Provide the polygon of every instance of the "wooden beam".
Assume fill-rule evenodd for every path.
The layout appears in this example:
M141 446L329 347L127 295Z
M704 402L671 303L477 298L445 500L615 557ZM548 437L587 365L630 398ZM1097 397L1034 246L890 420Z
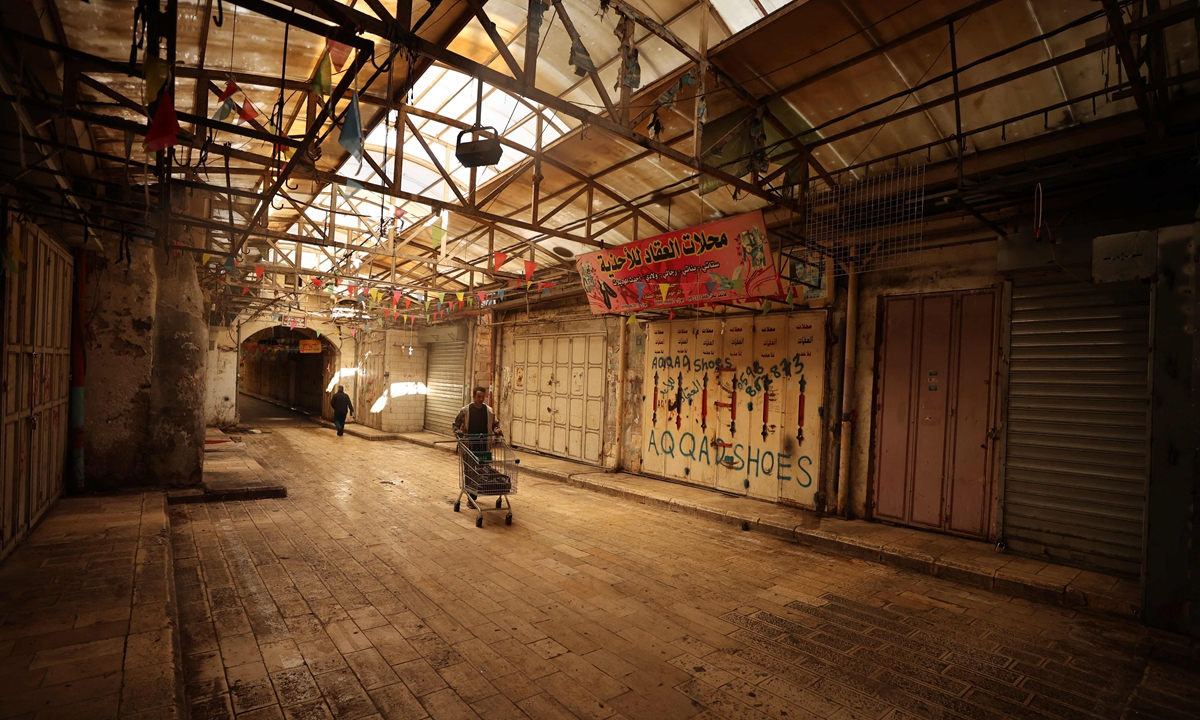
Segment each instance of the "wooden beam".
M506 63L514 78L524 84L524 74L502 37L498 33L495 23L491 21L484 9L480 0L468 0L471 7L477 19Z
M595 68L587 71L598 94L611 118L615 122L619 122L619 116L613 103ZM564 25L573 44L577 43L586 50L581 37L569 17L561 0L553 0L557 13Z
M1155 139L1160 139L1165 136L1165 127L1141 77L1138 59L1134 53L1124 21L1120 5L1114 0L1101 0L1109 22L1109 28L1120 60L1130 82L1134 99L1146 125L1147 132Z

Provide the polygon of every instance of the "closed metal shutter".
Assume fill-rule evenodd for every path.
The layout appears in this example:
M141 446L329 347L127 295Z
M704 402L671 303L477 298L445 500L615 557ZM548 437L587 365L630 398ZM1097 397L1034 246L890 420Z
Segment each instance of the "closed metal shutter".
M425 409L425 430L446 435L452 434L452 426L457 413L466 403L464 380L466 364L466 343L462 342L432 343L429 348L426 383L428 390Z
M1144 514L1148 475L1149 351L1150 306L1147 286L1124 284L1091 285L1058 277L1014 281L1012 304L1003 528L1006 542L1011 549L1068 565L1136 577L1141 572Z

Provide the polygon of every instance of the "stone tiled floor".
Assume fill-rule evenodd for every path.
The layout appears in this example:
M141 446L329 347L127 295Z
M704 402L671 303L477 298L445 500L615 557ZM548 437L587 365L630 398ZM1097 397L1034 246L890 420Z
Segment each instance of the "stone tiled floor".
M165 498L160 492L97 498L62 499L22 546L0 566L0 718L83 720L104 720L117 717L153 720L181 717L182 701L177 675L179 647L171 585Z
M193 720L227 717L355 720L359 718L618 718L649 719L882 718L1192 718L1200 716L1200 674L1155 659L1162 646L1188 653L1190 648L1137 626L1003 596L937 578L818 552L768 536L547 481L522 478L512 527L493 517L479 530L470 515L452 513L458 467L452 455L414 445L373 443L319 428L281 428L245 440L252 454L290 487L287 499L170 508L188 697Z

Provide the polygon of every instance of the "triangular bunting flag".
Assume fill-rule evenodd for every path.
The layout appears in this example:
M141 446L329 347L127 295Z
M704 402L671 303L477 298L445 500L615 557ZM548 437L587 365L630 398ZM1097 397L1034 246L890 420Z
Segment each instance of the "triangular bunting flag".
M332 89L332 71L330 55L328 49L322 56L312 82L311 86L313 94L323 97L328 97Z
M641 301L646 287L647 283L640 281L636 281L635 285L638 295L638 300Z
M264 268L260 265L254 266L254 271L257 278L262 278L264 273Z
M411 307L412 299L410 296L409 298L405 298L405 308L406 310L410 308Z
M666 283L659 283L659 290L661 294L663 300L665 301L669 290L669 285Z
M348 58L351 48L350 46L331 39L327 39L327 53L330 57L335 68L340 71Z
M437 292L436 295L438 302L439 306L444 302L445 294L444 292Z
M246 98L242 104L239 114L238 121L248 123L258 117L259 113L254 107L249 98Z
M627 320L627 324L634 324L636 321L636 315L630 315Z
M446 233L444 229L436 225L430 227L431 236L435 244L436 243L440 243Z
M347 289L348 294L351 298L355 298L355 284L348 284Z
M393 306L398 305L401 295L401 290L393 290L392 295L392 302Z
M763 304L763 313L764 315L770 312L771 308L772 308L772 304L770 300L766 300Z
M464 292L457 292L456 295L457 299L461 302L463 301L464 297Z
M148 106L157 98L170 73L170 66L166 60L147 54L144 59L143 68L145 79L144 97L143 104Z
M525 277L526 281L531 280L532 276L536 270L537 264L535 261L529 260L524 261L525 273Z
M401 209L398 205L394 207L393 213L395 219L402 219L406 214L406 210Z
M674 310L670 310L668 320L672 320L675 318L676 314Z
M505 293L505 289L502 288L497 291L498 295L498 300L503 301Z
M353 197L358 191L362 190L363 185L362 187L361 183L353 179L348 179L346 186L349 190L349 196Z
M504 265L508 258L507 254L497 250L494 254L494 268L498 270Z
M344 148L361 164L363 152L363 134L359 109L359 101L357 89L352 94L350 105L343 118L343 123L338 142Z
M155 115L148 129L144 142L145 149L151 151L159 151L175 145L178 141L176 135L180 130L170 91L166 91L163 95L156 110Z
M218 121L224 122L233 114L234 106L233 100L231 98L223 101L214 113L213 118Z
M207 265L208 261L211 259L212 255L208 253L203 253L202 256L202 265Z
M239 86L233 80L229 80L225 88L218 97L218 102L224 102L232 96L236 92L240 90Z
M716 287L716 282L712 281L709 281L704 283L708 294L712 294Z
M316 287L320 288L322 286L322 282L321 278L315 276L312 280L312 284Z
M485 302L486 294L486 292L481 291L477 293L478 298L481 305Z

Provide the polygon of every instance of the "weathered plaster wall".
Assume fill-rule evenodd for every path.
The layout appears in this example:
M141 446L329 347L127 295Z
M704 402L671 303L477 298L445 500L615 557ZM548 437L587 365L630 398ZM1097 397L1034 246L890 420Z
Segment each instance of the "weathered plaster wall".
M155 344L154 329L158 281L152 249L145 247L131 247L131 261L119 264L97 255L90 256L87 293L89 318L86 336L87 365L84 451L88 473L87 485L90 490L140 484L153 484L149 478L139 484L146 451Z
M647 323L636 323L626 326L626 354L627 358L626 381L622 390L624 394L624 411L620 421L621 441L623 445L620 468L629 472L639 472L642 468L642 457L641 450L643 446L642 427L643 423L642 414L646 393L643 382L645 373L647 335L646 331Z
M856 369L852 390L854 397L854 426L852 438L850 498L848 506L853 517L866 517L868 509L873 411L872 405L876 370L876 336L880 298L884 296L986 287L1002 283L1002 278L997 271L996 256L997 248L995 240L919 253L914 267L863 273L859 278L859 289ZM833 368L833 372L840 372L840 365Z
M423 392L426 379L427 349L416 343L410 332L402 330L388 330L386 340L385 379L389 395L386 405L380 413L382 418L381 429L386 432L411 432L420 431L424 425L425 396Z
M490 394L494 393L493 382L494 371L492 365L492 342L494 330L490 312L483 312L478 317L478 322L472 333L473 348L471 358L471 376L467 378L469 387L468 391L477 386L488 388Z
M207 399L208 328L193 258L188 253L173 255L162 250L134 246L130 263L116 263L99 256L91 258L87 297L92 299L87 345L88 360L85 455L87 459L89 489L147 486L179 486L197 484L201 478Z
M236 337L231 335L230 328L210 328L209 335L205 422L207 426L218 427L228 427L238 423L237 401L238 348Z

